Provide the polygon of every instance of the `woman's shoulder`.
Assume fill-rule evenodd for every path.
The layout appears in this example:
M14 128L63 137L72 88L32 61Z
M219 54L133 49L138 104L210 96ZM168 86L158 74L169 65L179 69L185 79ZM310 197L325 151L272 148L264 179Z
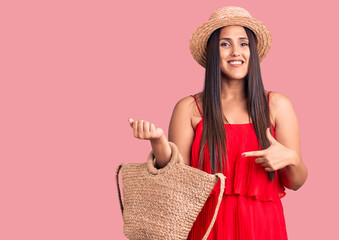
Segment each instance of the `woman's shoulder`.
M269 106L271 114L273 118L273 123L275 127L277 121L277 117L281 114L283 114L286 110L286 108L291 108L292 104L289 98L284 94L280 92L270 91L265 91L266 95L270 92L269 99Z
M195 94L192 94L192 95L186 96L179 99L175 105L175 107L183 109L184 107L184 110L188 110L188 108L192 108L192 106L195 101L193 97L191 96L194 95Z
M197 104L199 105L200 111L202 111L201 104L202 99L201 98L201 94L203 93L196 93L181 98L178 101L175 105L174 110L177 114L181 114L189 116L191 123L193 129L194 129L197 123L201 120L201 116L198 109ZM195 98L197 100L196 104ZM194 97L191 96L193 95Z
M270 106L277 107L279 105L283 104L290 103L290 101L288 97L284 94L280 92L270 91L265 91L266 94L268 94L268 92L271 92L269 98Z
M203 93L195 93L197 94L193 94L183 97L177 101L176 106L177 106L181 108L185 108L187 110L192 110L196 104L195 100L196 100L200 108L202 99L201 98L201 94Z

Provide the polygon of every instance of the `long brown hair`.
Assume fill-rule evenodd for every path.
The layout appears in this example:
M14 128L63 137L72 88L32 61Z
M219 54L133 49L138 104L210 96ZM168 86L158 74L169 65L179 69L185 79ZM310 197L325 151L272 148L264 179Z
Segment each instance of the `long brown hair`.
M227 142L225 128L223 120L224 118L222 110L221 97L221 75L220 64L219 39L221 27L212 33L207 43L206 54L206 63L205 80L202 103L203 111L203 127L202 136L199 154L199 168L202 169L204 151L206 143L208 147L210 162L212 173L223 172L223 158L227 161L226 144ZM244 88L247 104L248 115L251 116L259 147L260 150L268 148L270 145L266 135L266 129L271 126L270 122L268 101L265 92L262 80L257 49L257 39L254 33L249 29L244 27L249 40L250 55L248 73L245 78ZM273 181L276 172L268 172L269 179Z

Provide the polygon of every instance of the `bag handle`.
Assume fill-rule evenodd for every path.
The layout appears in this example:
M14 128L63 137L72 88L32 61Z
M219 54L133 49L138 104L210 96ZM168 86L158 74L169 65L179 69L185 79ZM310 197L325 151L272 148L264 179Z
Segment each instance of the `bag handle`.
M147 160L147 168L150 173L154 175L157 175L165 172L172 168L172 166L176 164L176 163L183 164L184 164L184 161L182 155L180 154L178 149L176 145L172 142L168 141L169 144L171 149L171 156L169 162L162 168L158 169L154 167L154 157L153 150L151 150Z
M207 231L202 240L206 240L210 233L213 227L218 213L223 196L223 195L225 188L225 179L226 177L221 173L216 173L215 175L220 178L221 183L219 196L218 197L218 202L216 207L215 210L212 220Z
M117 169L116 174L116 182L118 191L120 206L122 215L123 213L123 211L124 209L121 197L121 194L119 184L119 173L122 166L122 164L120 164Z

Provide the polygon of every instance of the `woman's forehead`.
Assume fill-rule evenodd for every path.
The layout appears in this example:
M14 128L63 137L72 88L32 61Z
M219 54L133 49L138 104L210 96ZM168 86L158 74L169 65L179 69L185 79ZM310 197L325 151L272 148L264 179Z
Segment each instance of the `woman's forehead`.
M235 38L242 37L247 38L247 35L245 30L244 27L236 25L230 25L232 26L227 26L222 28L220 34L220 38L232 38L237 37Z

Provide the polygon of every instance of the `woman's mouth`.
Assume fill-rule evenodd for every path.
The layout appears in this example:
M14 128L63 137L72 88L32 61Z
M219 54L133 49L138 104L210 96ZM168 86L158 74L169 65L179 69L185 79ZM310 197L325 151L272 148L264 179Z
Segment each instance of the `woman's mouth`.
M232 61L228 61L229 64L233 67L239 67L243 65L241 64L245 63L241 60L234 60Z

